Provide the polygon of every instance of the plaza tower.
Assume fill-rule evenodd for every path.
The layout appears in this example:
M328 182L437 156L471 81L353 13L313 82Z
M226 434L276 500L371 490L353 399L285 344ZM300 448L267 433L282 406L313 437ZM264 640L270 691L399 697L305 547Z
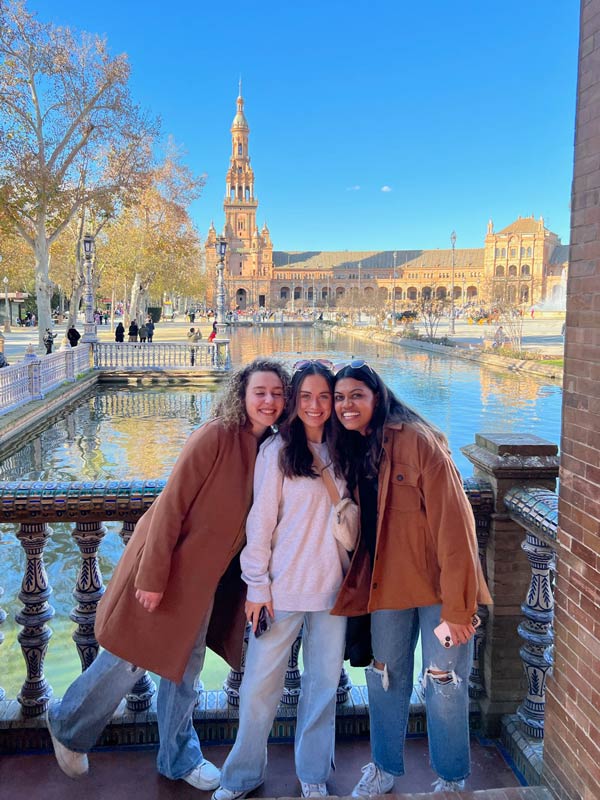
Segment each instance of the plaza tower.
M273 248L267 224L259 231L256 219L258 204L254 190L254 174L249 153L249 137L250 129L244 113L244 103L240 87L237 101L237 109L231 127L231 153L226 178L226 188L224 202L225 223L222 236L227 242L224 276L225 280L227 306L238 306L242 309L267 305L273 266L272 256ZM206 239L207 297L209 304L214 305L216 263L215 243L219 237L212 222Z

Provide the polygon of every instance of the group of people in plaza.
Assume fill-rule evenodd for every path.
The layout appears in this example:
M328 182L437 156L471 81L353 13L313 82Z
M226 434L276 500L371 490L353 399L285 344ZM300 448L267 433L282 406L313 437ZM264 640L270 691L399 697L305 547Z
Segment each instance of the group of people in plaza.
M397 398L370 364L361 358L336 366L324 358L298 360L291 373L277 360L257 359L233 373L210 418L190 435L160 496L140 519L97 609L96 636L103 650L49 710L49 727L58 763L65 773L76 778L88 772L88 754L119 704L148 668L161 677L156 706L160 740L157 763L160 774L213 793L213 800L235 800L248 796L263 783L267 766L267 742L282 692L291 647L302 630L303 672L295 735L295 765L302 797L324 797L334 760L336 692L345 655L366 666L372 755L351 795L366 799L392 790L395 778L404 774L404 746L413 681L414 650L420 633L423 656L422 686L426 702L431 765L436 775L435 792L462 788L470 772L468 687L478 604L491 602L479 562L473 515L443 433ZM239 671L245 625L251 626L240 693L239 730L222 770L205 759L192 719L197 697L194 684L202 668L207 645Z
M127 330L128 342L147 342L152 343L155 329L155 324L151 316L148 315L144 323L138 325L137 320L132 318ZM115 329L115 343L123 343L125 338L125 327L120 320Z

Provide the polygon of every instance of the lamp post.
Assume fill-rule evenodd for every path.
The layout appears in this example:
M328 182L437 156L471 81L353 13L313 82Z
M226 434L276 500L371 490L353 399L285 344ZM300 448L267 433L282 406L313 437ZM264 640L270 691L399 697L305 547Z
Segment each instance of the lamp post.
M358 324L361 325L361 277L362 263L360 260L358 263Z
M8 286L9 280L6 275L3 279L4 288L5 296L5 311L4 328L4 332L6 333L11 331L10 320L9 304L8 295Z
M454 306L455 267L455 252L456 234L454 230L451 233L450 238L452 249L451 276L451 309L450 311L451 315L449 332L454 335L455 331Z
M223 238L219 238L215 245L218 257L217 270L217 338L220 339L224 338L225 324L225 298L224 275L224 262L227 246L227 241Z
M313 272L312 281L312 310L313 320L314 320L316 312L316 306L315 285L315 277Z
M392 299L392 329L394 328L396 321L396 297L397 261L397 253L398 252L394 251L393 256L394 263L393 270L393 276Z
M93 310L92 268L92 261L95 249L94 244L94 237L89 233L84 236L83 242L85 265L86 268L85 275L86 284L85 289L85 314L84 333L81 339L83 343L87 342L94 343L98 341L96 325L94 321Z

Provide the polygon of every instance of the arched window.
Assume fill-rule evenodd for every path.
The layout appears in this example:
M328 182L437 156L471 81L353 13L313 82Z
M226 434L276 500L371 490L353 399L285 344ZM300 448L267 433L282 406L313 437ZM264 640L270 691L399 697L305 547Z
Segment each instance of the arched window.
M294 299L296 300L301 299L301 287L295 287L294 290Z
M288 287L282 287L280 291L280 299L285 300L287 300L289 296L290 291Z
M238 143L238 155L243 155L243 148L242 143Z
M532 249L531 247L527 247L526 253L527 257L531 257L532 255Z
M521 288L521 302L524 303L528 303L529 301L529 288L525 286Z
M418 292L417 288L415 287L409 287L407 290L407 296L409 300L413 301L417 300Z
M337 287L336 290L336 296L338 299L344 297L345 293L345 291L344 287Z
M500 265L496 267L495 276L498 277L504 277L505 272L504 269L504 265Z
M432 291L431 287L427 286L423 288L421 294L423 299L428 300L430 300L432 296Z
M437 287L436 292L436 299L443 300L445 299L448 293L446 287Z
M524 276L530 276L530 266L528 265L522 265L521 271L521 275Z
M508 271L509 278L510 277L516 277L517 275L517 269L516 265L510 265Z

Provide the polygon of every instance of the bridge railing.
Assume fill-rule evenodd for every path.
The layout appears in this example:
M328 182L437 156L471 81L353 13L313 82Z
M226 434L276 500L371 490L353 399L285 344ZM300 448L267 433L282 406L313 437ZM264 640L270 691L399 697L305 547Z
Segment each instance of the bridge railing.
M475 466L474 476L463 483L475 516L480 558L495 604L478 610L483 624L477 629L469 693L478 710L481 727L486 733L542 742L546 679L552 667L553 574L556 562L557 498L554 488L558 469L557 447L535 436L477 435L475 444L462 449ZM75 624L73 638L83 669L94 659L98 648L93 629L97 603L105 590L99 566L108 522L118 523L120 540L126 545L137 520L161 492L163 481L0 482L0 521L17 526L16 537L24 553L22 584L18 597L20 607L14 618L21 630L17 636L23 657L24 680L16 698L20 712L9 721L12 727L44 713L53 692L43 672L47 654L52 659L50 623L55 613L50 602L52 590L47 575L45 560L52 537L51 522L72 523L71 535L79 552L77 576L72 594L76 602L69 615ZM297 700L299 684L298 641L292 649L282 702L291 707ZM150 707L155 687L147 676L127 699L128 707L138 711ZM236 706L242 673L230 672L223 683L229 705ZM352 685L342 673L337 700L344 702ZM510 752L518 767L527 774L527 755ZM3 647L0 647L0 676L3 672ZM0 623L7 616L0 611Z
M150 372L207 370L222 372L230 368L229 340L212 342L182 343L81 343L73 348L65 345L55 352L40 357L34 352L27 353L23 361L0 369L0 416L30 401L42 399L45 395L65 382L73 382L79 376L92 368L97 370L135 372L142 370Z
M194 344L165 342L111 343L99 342L94 345L94 367L98 369L139 370L171 370L200 368L225 369L229 361L228 342L220 343L199 342Z

